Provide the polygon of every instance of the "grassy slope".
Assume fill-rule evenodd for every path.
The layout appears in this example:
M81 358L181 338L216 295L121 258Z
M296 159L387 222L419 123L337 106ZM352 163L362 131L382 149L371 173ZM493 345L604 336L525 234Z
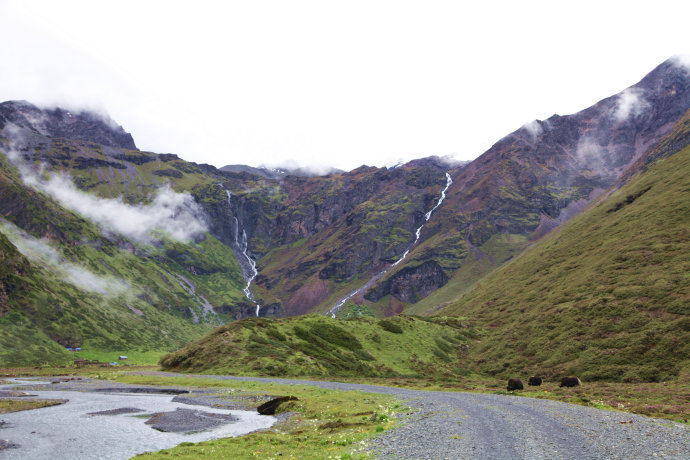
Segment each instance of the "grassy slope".
M27 290L13 295L10 312L0 319L0 362L6 365L53 363L66 362L74 357L65 351L62 345L79 344L88 351L113 350L122 354L130 354L135 350L170 350L198 337L209 329L209 324L194 325L182 315L156 308L148 303L130 295L105 296L84 291L62 279L54 273L39 266L34 266L31 274L24 278L28 286ZM133 313L127 306L129 305L141 311L143 316ZM132 283L133 292L138 292L142 285Z
M88 349L83 357L95 358L105 351L126 355L153 352L156 357L203 335L217 319L209 316L210 324L193 325L187 316L189 308L198 309L198 300L189 294L170 274L177 273L193 281L198 291L215 306L230 305L242 297L243 282L232 250L209 235L199 244L183 243L166 240L160 245L137 245L122 239L106 239L96 225L65 209L48 197L24 186L17 171L0 155L0 196L2 200L2 213L9 221L25 230L31 238L44 239L65 259L97 275L128 285L127 292L114 295L88 293L65 281L63 275L37 261L32 262L32 270L21 279L25 288L16 290L10 297L10 312L0 318L0 363L10 365L66 362L75 357L62 346L76 344ZM24 238L20 230L3 223L2 232L16 238ZM128 306L142 312L144 316L135 314Z
M690 373L690 202L690 147L660 162L594 208L575 218L561 229L479 283L457 302L440 311L444 315L461 315L469 317L487 331L482 343L471 350L471 357L480 371L503 376L521 370L552 375L576 374L587 380L652 381L670 379Z
M506 261L518 254L530 243L526 236L517 234L495 234L488 241L479 247L475 248L464 258L461 267L453 273L453 277L443 287L406 309L410 314L428 315L433 313L457 300L461 294L470 288L479 280Z
M145 203L151 200L159 187L167 183L176 192L191 192L202 206L208 202L216 202L220 189L214 186L220 179L205 171L201 166L175 158L157 155L153 153L121 149L119 155L114 158L105 154L100 146L90 142L68 140L57 138L37 149L36 159L68 157L50 165L50 169L68 171L79 188L105 198L121 198L128 203ZM242 291L244 284L239 266L231 250L216 239L207 235L207 240L196 246L167 240L165 250L169 263L173 264L176 271L192 281L212 304L230 306L244 299ZM111 167L95 165L85 168L79 166L79 160L85 159L122 164L127 169L116 169ZM187 269L190 265L214 272L209 274L198 274ZM156 175L161 172L173 172L172 176ZM227 196L222 191L220 198L226 202ZM184 254L176 259L169 255ZM159 282L157 273L154 282Z
M250 318L218 328L212 333L163 358L161 362L165 369L221 374L297 376L434 376L441 379L465 374L464 359L466 349L480 334L456 318L436 318L431 320L414 317L401 316L381 321L368 317L342 321L323 316L309 315L284 319L262 319Z

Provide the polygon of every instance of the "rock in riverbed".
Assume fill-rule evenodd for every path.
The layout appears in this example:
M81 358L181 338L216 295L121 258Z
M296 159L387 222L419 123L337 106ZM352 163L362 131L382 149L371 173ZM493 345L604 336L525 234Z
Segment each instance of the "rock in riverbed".
M20 447L16 444L11 442L11 441L0 439L0 451L7 449Z
M165 394L174 395L185 394L189 393L189 390L169 388L140 387L139 387L115 387L111 388L97 388L90 391L97 392L103 392L107 393L111 392L118 393L125 393L148 394Z
M126 407L121 408L106 410L97 412L87 413L92 416L97 415L102 415L107 416L114 415L129 414L133 413L146 412L142 409Z
M224 414L204 412L199 410L183 409L178 408L174 411L157 413L153 415L146 423L156 430L164 432L171 432L186 433L202 431L239 420L231 414Z
M298 398L291 396L285 396L281 397L275 398L257 407L258 413L262 415L274 415L277 409L282 403L293 400L298 400Z

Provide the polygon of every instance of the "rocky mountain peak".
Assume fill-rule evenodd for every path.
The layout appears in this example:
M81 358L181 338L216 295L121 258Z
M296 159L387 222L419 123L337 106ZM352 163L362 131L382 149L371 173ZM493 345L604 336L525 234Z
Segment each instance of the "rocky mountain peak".
M43 109L25 101L9 101L0 103L0 130L10 123L24 129L49 137L59 137L77 140L89 141L106 146L123 148L135 150L137 148L131 135L106 115L102 115L86 111L73 112L59 107L47 109Z

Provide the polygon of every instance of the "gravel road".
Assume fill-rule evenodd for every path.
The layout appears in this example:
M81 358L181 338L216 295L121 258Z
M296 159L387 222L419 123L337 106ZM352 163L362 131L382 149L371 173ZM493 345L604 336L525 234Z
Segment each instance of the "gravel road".
M657 458L690 459L690 427L678 423L621 412L603 410L553 401L512 396L453 392L421 391L379 386L317 381L221 376L204 376L219 379L271 382L285 384L305 384L340 390L353 390L389 394L399 398L416 411L396 429L388 431L370 442L370 451L379 458L418 459L651 459ZM179 375L171 373L156 373L160 375Z

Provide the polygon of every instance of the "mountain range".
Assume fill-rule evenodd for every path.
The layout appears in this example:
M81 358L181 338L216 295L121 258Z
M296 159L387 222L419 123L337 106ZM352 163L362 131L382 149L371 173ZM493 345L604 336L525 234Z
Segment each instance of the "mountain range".
M68 360L67 346L84 346L105 350L173 350L203 335L217 325L252 316L295 316L313 312L343 318L362 316L387 317L398 313L460 315L478 323L493 343L506 337L504 327L510 327L519 350L530 348L518 337L536 324L545 310L525 306L526 316L497 313L513 310L517 298L533 307L540 294L515 285L516 279L535 286L521 275L552 263L553 258L533 260L529 268L519 265L547 242L575 228L580 238L599 223L626 213L604 211L584 225L566 224L572 217L590 215L611 199L627 202L616 193L667 157L676 157L688 143L689 69L669 59L636 84L576 114L534 121L506 136L472 162L460 163L433 156L390 168L363 166L348 172L334 170L324 175L289 169L275 170L234 165L221 168L185 161L173 154L159 154L138 150L131 135L107 117L58 109L41 109L23 101L0 103L0 210L2 217L0 241L0 327L3 331L0 361L9 364ZM505 347L473 347L473 365L486 372L499 373L497 350L524 366L540 370L526 358L530 353L508 353ZM678 306L664 311L672 331L689 312ZM548 368L553 371L573 356L566 355ZM678 363L667 375L677 375L683 367ZM687 279L675 280L687 289ZM567 339L568 329L557 339Z

